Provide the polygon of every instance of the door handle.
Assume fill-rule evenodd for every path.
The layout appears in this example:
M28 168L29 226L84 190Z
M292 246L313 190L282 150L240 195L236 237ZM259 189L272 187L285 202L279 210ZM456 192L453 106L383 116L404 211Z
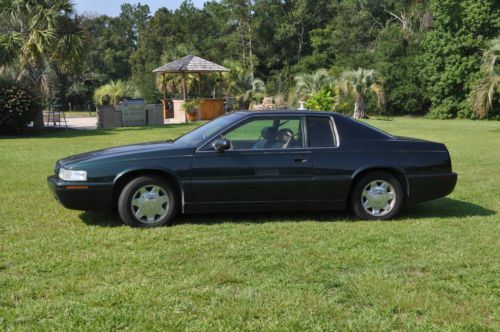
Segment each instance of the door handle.
M306 163L307 161L307 159L305 158L294 158L294 162L301 163Z

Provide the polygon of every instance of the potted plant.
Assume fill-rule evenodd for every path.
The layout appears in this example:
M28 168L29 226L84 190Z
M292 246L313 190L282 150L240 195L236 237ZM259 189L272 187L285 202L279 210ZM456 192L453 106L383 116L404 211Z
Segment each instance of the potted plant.
M200 104L201 104L199 100L189 100L191 101L186 101L183 106L183 107L185 111L189 122L196 121L198 118L200 110Z

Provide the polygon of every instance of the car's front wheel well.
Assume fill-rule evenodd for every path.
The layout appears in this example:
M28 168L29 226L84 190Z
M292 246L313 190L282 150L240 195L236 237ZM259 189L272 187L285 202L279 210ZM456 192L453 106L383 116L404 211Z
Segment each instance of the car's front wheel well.
M409 185L406 176L402 171L395 168L381 167L376 167L365 169L355 174L351 184L348 197L349 201L350 201L353 190L358 182L365 176L370 173L375 172L383 172L388 173L392 175L397 178L401 185L404 193L404 199L406 200L409 195Z
M179 199L179 202L182 198L182 190L180 185L175 177L167 172L158 170L150 169L145 169L143 170L136 170L128 172L119 177L116 181L113 187L113 209L117 208L118 199L122 191L127 184L134 179L141 176L156 176L168 181L168 183L172 185L175 193Z

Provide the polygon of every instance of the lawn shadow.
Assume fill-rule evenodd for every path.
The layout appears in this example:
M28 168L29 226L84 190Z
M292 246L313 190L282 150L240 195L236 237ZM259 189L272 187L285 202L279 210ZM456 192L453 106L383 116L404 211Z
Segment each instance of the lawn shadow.
M85 129L61 128L47 127L40 131L36 131L30 128L18 135L1 135L0 139L14 139L47 138L71 138L93 136L113 135L118 133L132 131L134 132L161 128L165 129L176 128L185 128L187 132L189 129L193 129L196 127L191 123L183 123L181 124L149 125L150 126L121 127L106 129Z
M322 222L333 222L346 221L350 222L354 221L351 215L345 211L317 211L319 212L304 211L294 212L287 211L283 212L250 212L207 214L181 215L175 220L174 225L183 224L194 224L207 225L225 223L235 223L254 224L274 222L303 222L307 221Z
M400 219L410 219L433 218L464 218L476 216L488 216L495 215L496 211L488 209L479 205L472 203L455 199L445 197L437 200L410 205L403 209Z
M174 225L188 224L209 225L224 223L237 223L254 224L274 222L303 222L307 221L320 222L353 222L358 220L346 211L301 211L299 212L250 212L246 213L242 212L238 213L196 214L180 215L174 220ZM488 216L495 215L496 211L488 209L476 204L449 198L443 198L438 200L411 205L404 208L400 217L394 219L395 221L402 220L432 218L444 219L447 218L464 218L476 216ZM105 214L93 212L82 212L79 216L82 221L89 226L110 227L119 227L124 225L117 214Z
M94 212L86 211L79 214L79 218L88 226L111 227L119 227L124 226L124 224L117 214L109 214Z

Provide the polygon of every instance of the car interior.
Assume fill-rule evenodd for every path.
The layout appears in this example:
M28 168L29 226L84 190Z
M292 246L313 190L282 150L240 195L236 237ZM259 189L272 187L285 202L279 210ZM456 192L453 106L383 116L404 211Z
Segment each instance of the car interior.
M259 120L248 122L223 136L230 141L232 150L248 150L271 149L284 149L299 148L303 146L302 140L301 119L275 119L273 120Z

